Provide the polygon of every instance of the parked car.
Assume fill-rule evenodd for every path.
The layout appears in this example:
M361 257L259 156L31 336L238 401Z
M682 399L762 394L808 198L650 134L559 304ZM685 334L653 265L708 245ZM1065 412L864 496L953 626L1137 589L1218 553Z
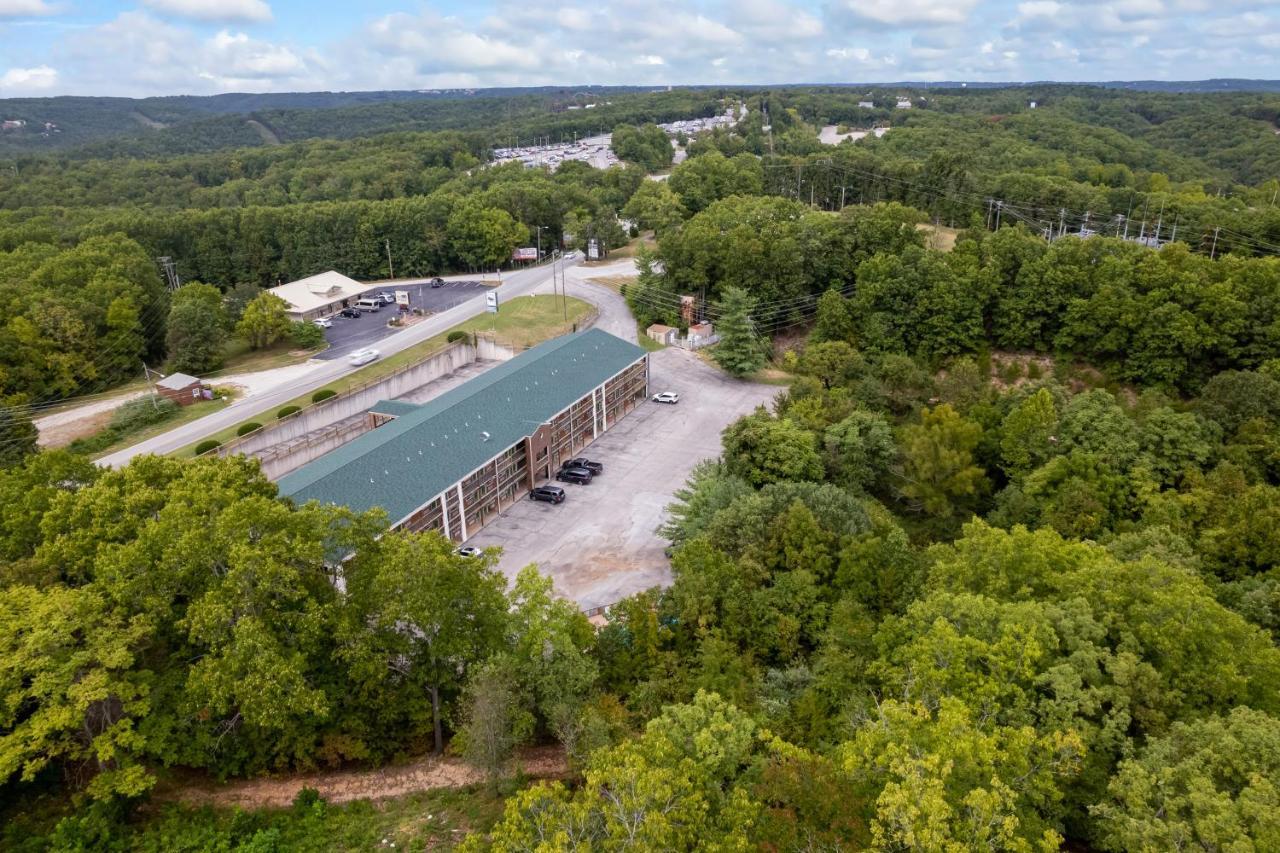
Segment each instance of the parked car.
M356 301L355 306L362 311L372 312L376 312L380 310L382 304L381 299L364 297Z
M316 318L312 321L315 326L322 328L330 328L334 324L330 318L320 317L321 318Z
M372 347L352 352L347 357L349 364L356 366L367 364L380 357L380 352Z
M565 493L562 488L554 486L540 486L532 489L529 494L530 500L549 502L555 504L562 503L565 499Z
M440 288L445 286L445 281L441 277L436 277L430 280L430 288Z
M387 291L377 293L375 298L376 298L386 305L395 304L395 297L394 293Z
M339 316L346 318L358 318L363 315L357 308L349 307L339 312Z
M563 482L573 483L581 485L587 485L591 483L593 476L592 472L584 468L564 468L557 473L556 479Z
M662 392L653 396L652 400L658 403L673 404L677 404L680 398L678 393L673 392Z
M456 553L461 556L468 557L478 557L483 555L483 550L474 546L462 546L456 549Z
M599 475L603 473L604 467L602 463L592 461L584 457L579 457L570 460L563 464L562 468L582 468L588 470L594 475Z

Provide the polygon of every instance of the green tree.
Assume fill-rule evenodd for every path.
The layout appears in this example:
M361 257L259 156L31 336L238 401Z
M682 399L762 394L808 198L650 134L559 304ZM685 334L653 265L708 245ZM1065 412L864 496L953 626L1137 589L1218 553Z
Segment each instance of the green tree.
M20 395L0 398L0 469L16 467L37 450L38 432L29 414L27 397Z
M1166 736L1151 740L1135 758L1123 762L1109 785L1107 798L1091 810L1097 821L1097 841L1103 850L1152 851L1181 849L1266 850L1280 847L1280 792L1275 781L1280 777L1280 719L1242 706L1223 716L1174 725Z
M228 326L221 293L212 286L193 282L183 286L173 294L167 323L166 344L172 370L198 375L215 370L222 364Z
M456 555L452 543L436 533L385 536L378 549L369 549L347 564L347 583L355 608L345 655L350 660L358 680L369 679L374 686L390 671L405 681L405 688L427 699L436 754L444 749L445 699L459 692L470 665L481 663L499 650L507 620L503 577L493 567L494 557L472 558ZM415 697L400 696L398 701L409 702Z
M982 427L962 417L946 403L932 409L922 408L919 423L903 427L901 434L902 472L901 494L922 512L939 517L950 517L964 507L987 486L986 473L974 463L973 452L981 439Z
M1038 466L1055 453L1057 439L1058 416L1053 398L1047 389L1042 388L1012 409L1002 422L1000 430L1000 448L1006 471L1012 476L1016 476Z
M622 209L622 215L633 221L642 229L652 230L655 234L660 235L677 226L684 220L686 213L678 197L671 189L667 181L644 181Z
M818 299L815 324L809 338L810 342L815 343L830 341L840 341L851 344L854 342L854 322L848 300L835 288L830 288Z
M639 165L649 172L655 172L671 166L673 154L673 148L665 131L656 125L649 123L637 126L633 125L620 125L614 128L611 138L611 148L620 159Z
M493 789L508 772L516 749L528 736L532 727L532 717L523 708L512 673L494 662L481 667L470 679L463 694L459 735L461 752L465 760L484 773Z
M447 220L446 233L452 253L462 264L473 270L493 269L509 260L515 248L524 244L528 238L528 229L517 221L505 210L483 206L473 198L466 198L457 204Z
M560 783L535 785L508 801L503 817L487 838L471 836L463 850L502 850L554 848L589 849L631 848L676 851L749 849L749 833L758 818L761 806L752 797L743 775L762 746L751 718L714 695L700 691L691 704L671 706L647 724L644 735L593 755L584 784L572 794Z
M137 726L149 709L147 680L133 668L152 630L146 617L119 618L96 591L55 586L43 591L24 585L0 589L0 684L4 697L0 704L0 779L8 780L15 776L30 782L45 766L60 761L89 780L88 791L93 798L140 795L155 782L141 761L147 740Z
M817 450L814 435L785 419L775 419L761 408L750 415L742 417L726 428L723 434L723 458L727 473L741 478L756 488L772 483L785 481L820 480L823 472L822 462Z
M751 315L753 301L747 292L738 288L728 288L719 307L721 313L716 325L720 341L711 352L718 365L734 376L742 376L760 369L765 363L764 347L753 326Z
M268 292L263 292L256 297L246 306L242 315L235 328L237 334L247 342L254 349L261 349L272 345L287 335L290 327L290 322L285 312L288 305L282 298Z
M850 378L854 368L861 366L861 360L852 346L841 339L808 344L798 360L797 371L802 375L811 376L819 380L827 390L843 384Z
M1084 748L1078 737L1068 731L1040 733L1031 727L981 727L974 721L974 712L958 699L944 698L933 714L922 705L890 700L881 703L876 717L856 731L853 740L840 748L839 757L844 770L860 782L861 793L876 805L872 829L874 847L949 850L979 849L1058 850L1064 838L1044 816L1063 798L1063 790L1078 771Z
M827 470L831 479L845 486L866 490L881 482L898 456L891 425L882 415L857 409L843 420L827 428L823 440Z

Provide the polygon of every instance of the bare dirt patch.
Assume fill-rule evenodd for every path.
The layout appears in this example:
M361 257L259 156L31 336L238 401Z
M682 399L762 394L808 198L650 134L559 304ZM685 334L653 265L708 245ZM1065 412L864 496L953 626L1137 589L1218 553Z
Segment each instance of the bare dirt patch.
M248 809L288 807L303 788L313 788L327 801L332 803L393 798L433 789L463 787L484 782L483 774L455 757L438 758L426 756L401 765L372 769L332 771L236 781L220 785L211 781L178 784L156 792L156 800L200 806L237 807ZM518 760L521 771L531 778L560 778L568 772L561 747L539 747L522 751Z
M92 436L108 426L114 413L111 409L93 413L78 419L41 428L39 436L39 446L46 449L54 449L67 446L77 439Z
M1035 382L1054 375L1055 363L1053 358L1035 353L993 352L991 356L990 382L995 389L1002 392Z

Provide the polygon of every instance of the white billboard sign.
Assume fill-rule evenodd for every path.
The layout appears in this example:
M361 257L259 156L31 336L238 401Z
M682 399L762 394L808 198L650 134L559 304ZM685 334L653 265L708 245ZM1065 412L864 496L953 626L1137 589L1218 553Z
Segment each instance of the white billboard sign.
M486 304L486 309L488 313L498 313L498 295L496 291L491 290L485 294Z
M406 290L397 290L394 292L396 304L407 306L410 304L410 293Z

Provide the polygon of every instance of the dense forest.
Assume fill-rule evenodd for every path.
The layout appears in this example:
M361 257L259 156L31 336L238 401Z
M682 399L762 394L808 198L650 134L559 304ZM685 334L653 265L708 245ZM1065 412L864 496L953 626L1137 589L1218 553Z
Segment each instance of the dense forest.
M567 162L555 172L485 164L493 142L466 125L167 156L22 158L0 194L0 389L7 400L54 399L122 378L210 316L276 282L333 267L361 279L385 275L385 240L408 274L492 267L539 225L555 232L620 234L619 217L656 236L625 295L639 322L679 323L685 293L722 336L710 356L732 374L750 376L766 364L790 377L774 401L725 429L720 457L700 465L669 509L673 583L615 604L598 631L531 568L509 588L489 557L461 558L437 535L380 535L385 518L283 501L250 461L141 459L109 472L67 453L0 453L0 788L9 804L2 846L23 850L265 850L326 845L314 801L272 818L243 816L214 827L208 814L148 799L174 771L228 778L330 766L373 766L447 745L487 772L506 801L500 818L463 842L467 850L638 849L1269 850L1280 840L1280 244L1274 94L1177 95L1047 86L908 91L801 88L743 92L750 112L738 127L694 139L664 182L634 164L605 171ZM664 167L651 122L721 111L717 94L617 95L606 123L630 161ZM503 784L515 746L531 743L562 746L569 774L555 783ZM521 133L558 137L602 117L575 111L522 118ZM887 123L885 136L822 147L819 126ZM153 258L168 254L193 286L170 305ZM0 428L14 447L22 409L7 402Z

